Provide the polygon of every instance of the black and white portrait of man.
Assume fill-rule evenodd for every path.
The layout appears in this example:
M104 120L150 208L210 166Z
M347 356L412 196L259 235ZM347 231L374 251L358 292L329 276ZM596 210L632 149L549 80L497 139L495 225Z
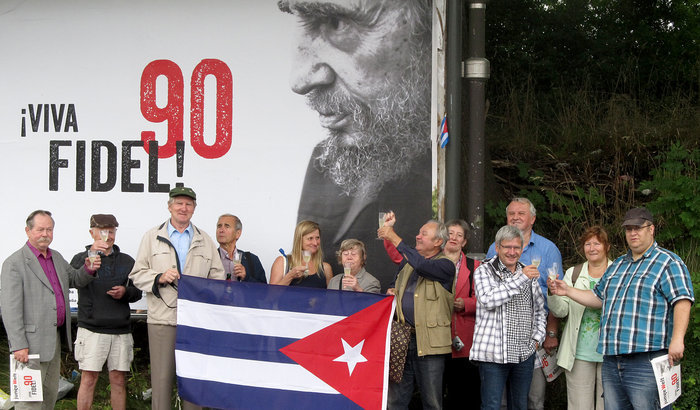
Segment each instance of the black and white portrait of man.
M393 279L396 269L387 256L382 241L376 239L378 212L392 210L397 214L397 229L411 237L431 215L431 157L430 153L431 105L431 30L432 2L423 0L284 0L277 2L280 10L292 14L298 21L298 36L295 41L290 84L293 91L305 97L309 107L318 112L319 120L328 135L315 148L308 165L298 211L298 220L310 219L321 225L324 256L334 267L333 256L343 239L356 238L366 243L368 250L367 269L380 279L384 290Z

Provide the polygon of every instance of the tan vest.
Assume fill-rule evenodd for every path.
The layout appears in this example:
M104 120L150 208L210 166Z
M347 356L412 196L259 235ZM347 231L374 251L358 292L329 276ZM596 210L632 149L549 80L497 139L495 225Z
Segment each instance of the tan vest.
M414 314L418 355L420 356L451 353L451 316L453 308L454 296L438 282L418 276L414 297ZM396 283L396 292L397 314L400 321L405 322L402 310L402 297L409 279L414 269L408 262L399 273ZM447 258L442 252L430 259L445 259Z

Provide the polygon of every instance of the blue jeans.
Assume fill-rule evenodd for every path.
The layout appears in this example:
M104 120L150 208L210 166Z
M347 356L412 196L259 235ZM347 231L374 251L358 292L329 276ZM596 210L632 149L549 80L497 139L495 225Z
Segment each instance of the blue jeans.
M666 350L651 352L646 352L622 355L605 355L602 367L602 374L603 394L605 410L632 409L637 410L660 409L660 403L652 366L650 360L656 357L666 354ZM671 405L664 408L670 409Z
M500 410L501 400L504 389L506 389L507 407L510 410L516 409L527 410L528 398L533 372L535 352L529 358L519 363L502 364L487 362L479 362L479 366L481 382L481 410Z
M417 350L416 337L413 333L408 346L406 361L401 382L397 383L390 382L388 390L388 410L407 409L412 397L414 386L414 381L417 383L421 398L423 409L442 409L442 378L444 370L446 355L429 355L418 357Z

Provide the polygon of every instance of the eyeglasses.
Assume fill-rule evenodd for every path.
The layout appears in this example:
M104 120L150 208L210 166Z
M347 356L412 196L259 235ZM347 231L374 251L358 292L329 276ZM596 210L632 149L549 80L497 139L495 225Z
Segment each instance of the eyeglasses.
M350 255L354 256L358 256L359 254L359 252L354 250L350 251L351 250L346 250L341 253L341 255L346 256L350 256Z
M510 251L518 251L522 250L522 248L518 246L507 246L499 245L497 246L501 249L504 249Z
M625 231L628 233L638 233L642 230L651 226L652 226L650 223L649 225L637 226L625 226Z

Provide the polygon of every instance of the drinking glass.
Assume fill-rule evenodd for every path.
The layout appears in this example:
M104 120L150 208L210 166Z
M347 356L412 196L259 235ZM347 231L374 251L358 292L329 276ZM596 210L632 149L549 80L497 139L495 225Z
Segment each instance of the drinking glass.
M101 240L106 242L108 240L109 232L108 230L102 229L104 230L100 230L99 232Z
M553 280L557 279L558 275L558 265L555 261L555 263L553 263L551 268L548 269L548 274L549 278Z
M235 268L236 266L241 264L241 259L242 255L240 251L235 251L233 255L232 254L233 258L232 261L234 265L234 271L231 273L232 279L234 276L237 281L241 281L240 277L239 277L235 275Z
M378 215L378 225L379 229L383 227L387 213L388 212L379 212ZM381 237L376 239L380 239L381 241Z
M302 251L303 255L303 259L306 264L306 270L304 271L304 275L305 277L309 275L309 264L311 257L311 251L305 250Z
M531 263L537 268L539 268L539 266L541 263L541 256L539 255L533 255L531 259Z
M90 269L94 269L94 263L97 258L98 254L98 252L90 249L89 251L88 249L88 257L90 264Z
M382 228L384 224L387 212L379 212L378 215L378 224L379 228Z

